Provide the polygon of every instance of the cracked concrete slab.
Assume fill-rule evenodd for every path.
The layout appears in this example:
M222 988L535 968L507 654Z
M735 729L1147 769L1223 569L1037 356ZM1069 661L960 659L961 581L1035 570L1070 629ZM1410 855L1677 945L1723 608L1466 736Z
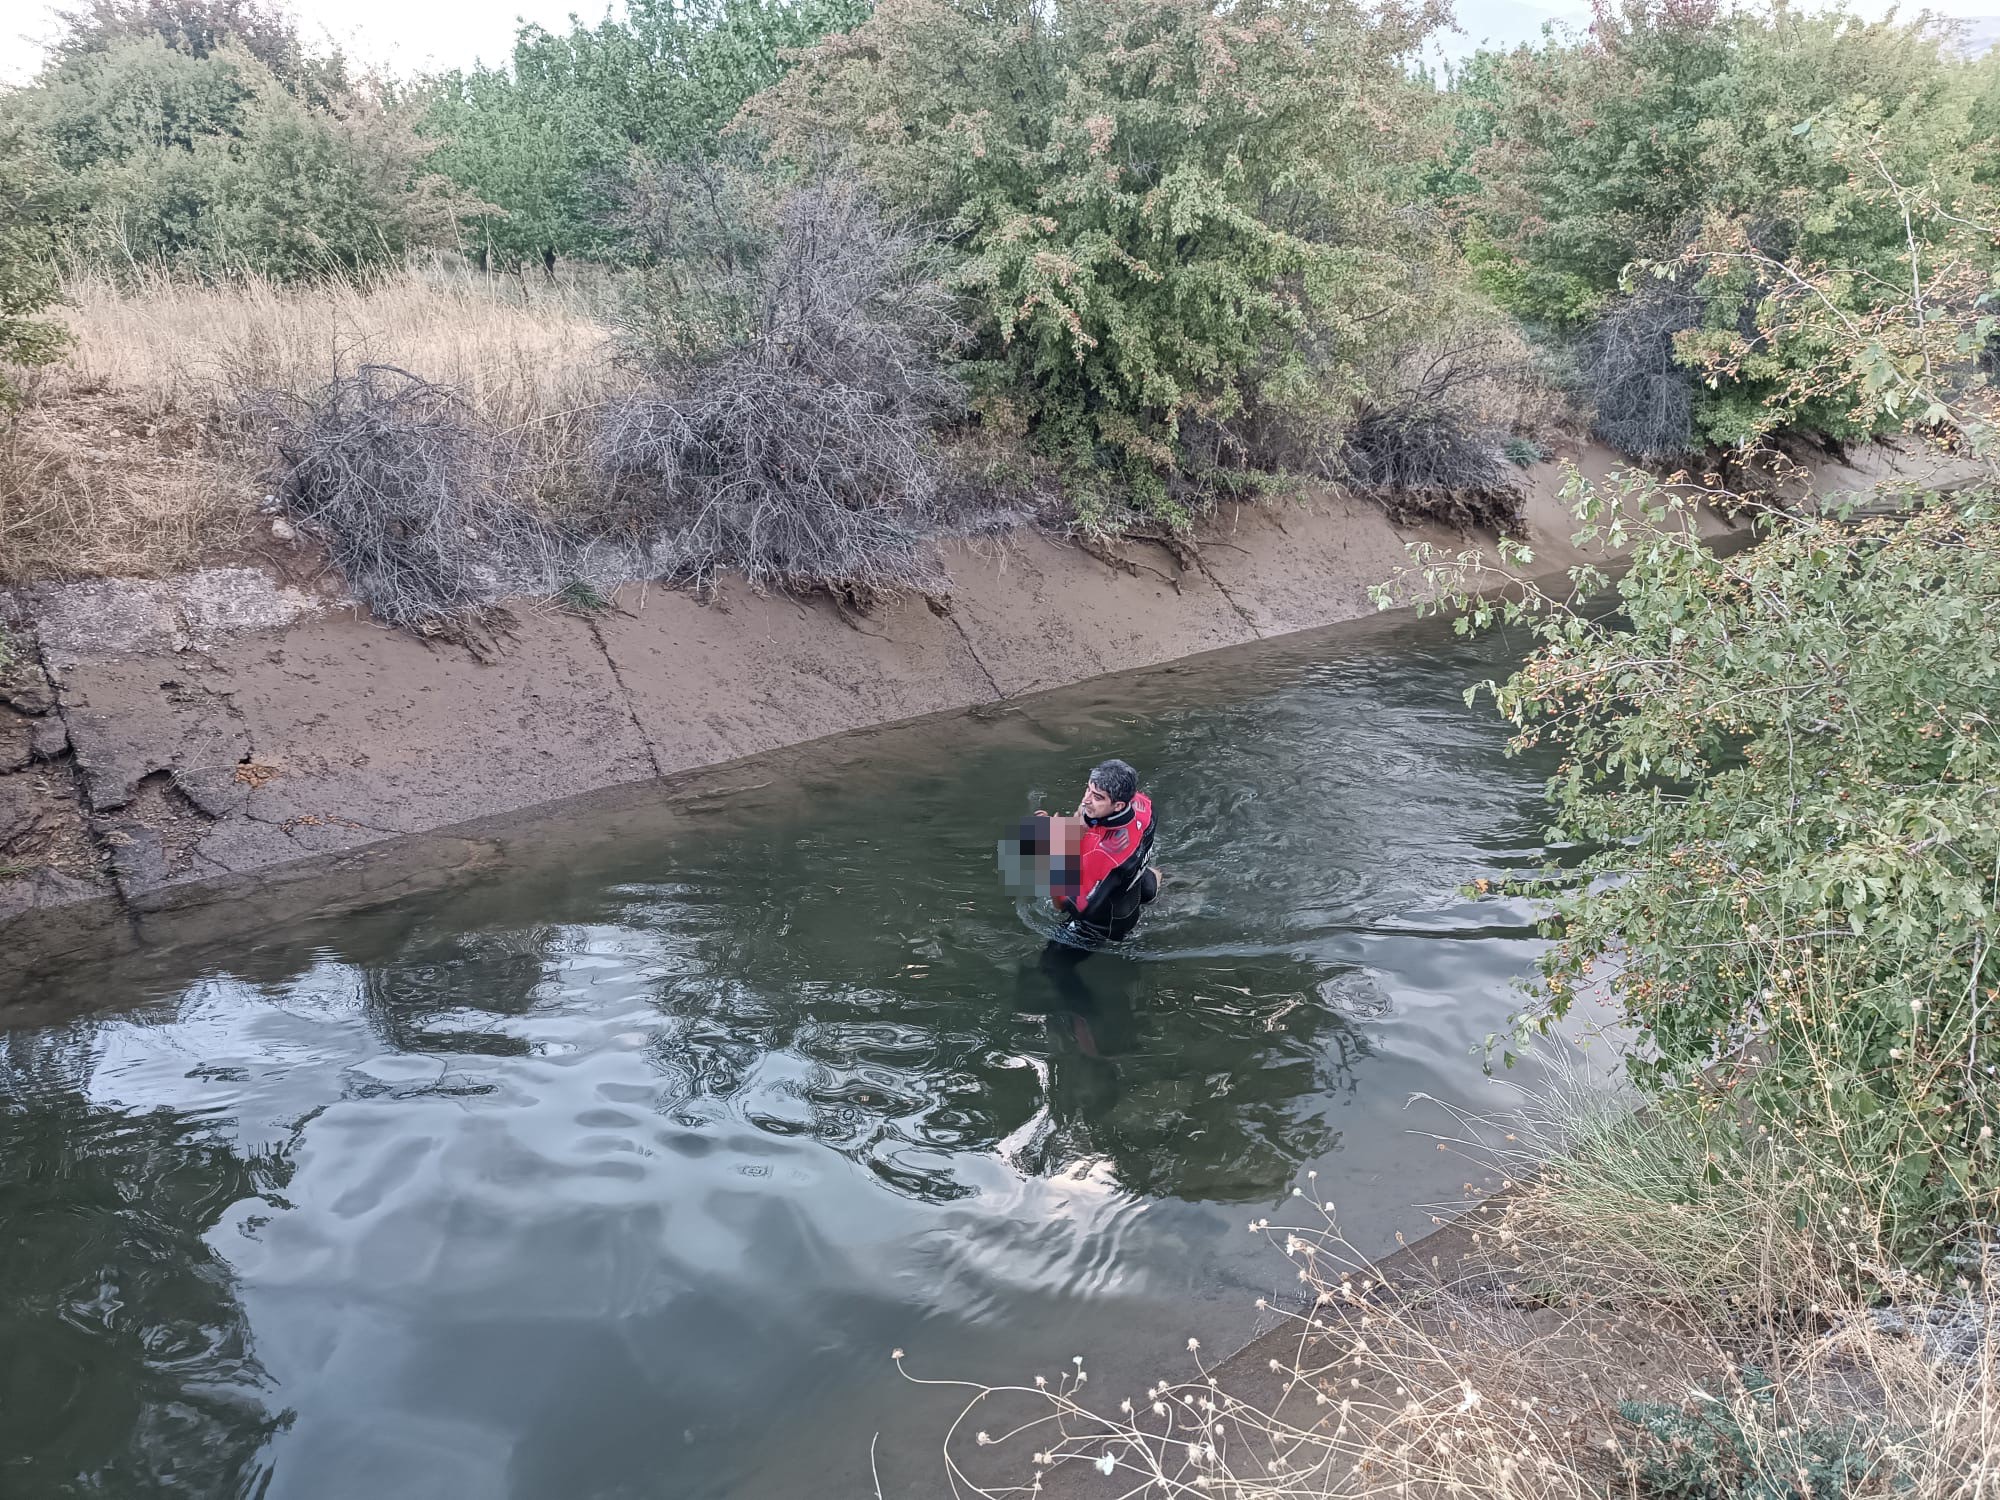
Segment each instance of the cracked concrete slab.
M236 685L231 674L198 657L142 655L98 659L74 664L62 675L63 715L76 760L83 773L87 801L93 813L107 813L130 803L142 779L157 773L203 779L229 775L250 751L248 734L230 699Z
M893 601L868 619L845 620L828 601L758 595L739 585L705 605L684 594L632 588L618 592L618 608L592 621L636 723L645 735L659 774L670 774L883 722L990 701L997 695L954 625L917 599Z
M120 654L167 654L215 649L235 633L278 629L323 610L324 600L278 583L257 568L207 568L170 580L92 579L39 586L26 592L27 609L48 665L59 672L85 660Z

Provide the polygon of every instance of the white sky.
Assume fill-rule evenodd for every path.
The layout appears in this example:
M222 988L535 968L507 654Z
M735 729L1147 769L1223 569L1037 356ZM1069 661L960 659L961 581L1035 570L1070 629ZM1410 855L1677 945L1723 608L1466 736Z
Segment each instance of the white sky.
M604 0L501 0L432 0L426 5L404 0L292 0L308 35L328 34L355 59L400 73L505 60L520 17L556 30L564 27L571 12L580 11L594 21L604 10ZM1535 38L1544 19L1578 20L1587 14L1587 5L1535 0L1458 0L1458 13L1465 36L1451 39L1446 55L1464 55L1480 41L1506 44ZM7 0L0 26L0 84L25 82L38 66L54 23L48 0ZM1930 10L1974 19L2000 13L2000 0L1931 0ZM1887 8L1885 0L1857 0L1856 11L1878 15Z

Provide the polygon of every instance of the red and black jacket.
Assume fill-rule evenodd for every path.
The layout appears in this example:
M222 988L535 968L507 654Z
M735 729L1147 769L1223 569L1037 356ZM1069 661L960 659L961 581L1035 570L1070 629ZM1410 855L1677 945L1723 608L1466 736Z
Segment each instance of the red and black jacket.
M1153 809L1148 795L1138 792L1126 808L1104 819L1085 819L1086 826L1075 861L1062 860L1052 879L1052 896L1058 908L1070 914L1072 926L1085 935L1095 937L1122 937L1136 921L1141 905L1150 900L1155 887L1146 874L1154 843Z

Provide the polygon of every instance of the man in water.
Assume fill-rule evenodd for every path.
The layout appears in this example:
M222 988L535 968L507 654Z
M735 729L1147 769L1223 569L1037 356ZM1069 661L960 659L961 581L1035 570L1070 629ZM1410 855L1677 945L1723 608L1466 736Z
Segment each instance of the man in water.
M1159 889L1159 872L1149 864L1154 842L1153 808L1149 797L1138 789L1136 772L1128 763L1112 758L1093 768L1076 814L1083 826L1073 855L1054 861L1050 895L1058 910L1067 915L1063 939L1084 951L1103 943L1123 940L1136 926L1143 906L1154 899Z
M1093 1060L1095 1083L1088 1089L1106 1108L1116 1092L1116 1075L1101 1058L1128 1045L1132 1019L1120 975L1111 977L1110 993L1100 998L1077 970L1096 951L1126 938L1136 926L1143 907L1157 896L1161 877L1148 863L1155 843L1151 799L1137 789L1137 774L1128 763L1112 758L1093 768L1074 819L1050 819L1050 898L1067 919L1061 931L1047 942L1035 967L1056 998L1083 1057Z
M1148 864L1155 838L1151 800L1137 790L1137 772L1122 760L1109 760L1093 769L1075 816L1059 817L1040 810L1021 821L1017 836L1000 840L999 862L1007 883L1045 894L1066 919L1061 930L1047 942L1037 962L1024 972L1026 1008L1040 1010L1051 989L1061 1012L1072 1016L1077 1038L1087 1056L1099 1055L1092 1022L1100 1007L1076 970L1093 952L1126 938L1136 926L1142 907L1154 899L1160 887L1160 873Z

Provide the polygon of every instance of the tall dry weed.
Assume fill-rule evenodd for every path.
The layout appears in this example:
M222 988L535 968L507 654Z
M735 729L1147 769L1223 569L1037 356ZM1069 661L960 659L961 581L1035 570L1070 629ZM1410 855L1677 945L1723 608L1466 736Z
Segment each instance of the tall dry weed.
M192 566L205 556L229 549L241 535L256 501L252 468L212 442L203 427L122 393L92 391L38 397L0 425L0 584L92 575L155 576Z
M505 425L546 420L579 400L600 396L608 371L602 356L606 328L596 313L602 299L579 285L415 268L365 281L332 280L294 287L252 277L205 285L154 273L123 281L82 274L65 281L66 320L76 342L72 356L48 377L53 385L144 395L160 411L204 410L227 406L246 390L307 394L354 364L397 365L458 391L491 421Z

